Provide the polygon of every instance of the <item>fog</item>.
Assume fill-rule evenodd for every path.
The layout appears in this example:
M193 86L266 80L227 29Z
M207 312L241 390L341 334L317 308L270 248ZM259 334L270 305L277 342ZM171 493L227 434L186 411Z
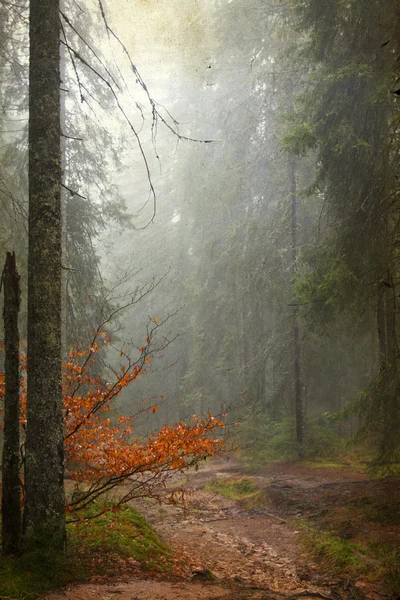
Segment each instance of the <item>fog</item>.
M400 514L400 227L400 6L395 0L0 0L0 252L4 266L0 280L3 311L0 328L1 549L0 554L0 598L38 598L58 586L70 600L120 595L121 600L240 599L315 597L350 600L399 598ZM69 584L78 580L91 582L79 588Z
M139 417L135 426L140 434L199 415L228 413L228 422L236 421L235 443L257 461L339 455L349 440L362 440L379 464L387 464L398 451L397 258L398 147L398 47L391 16L396 7L393 1L379 11L372 1L356 9L353 3L284 2L255 0L146 0L70 1L62 8L63 258L63 307L64 349L86 346L101 323L109 337L95 369L107 380L126 352L138 358L151 332L151 350L142 375L119 395L114 414L131 415L144 400L159 404L157 413ZM22 338L26 335L27 203L27 27L18 12L3 9L1 18L8 60L2 66L2 251L15 250L22 275Z

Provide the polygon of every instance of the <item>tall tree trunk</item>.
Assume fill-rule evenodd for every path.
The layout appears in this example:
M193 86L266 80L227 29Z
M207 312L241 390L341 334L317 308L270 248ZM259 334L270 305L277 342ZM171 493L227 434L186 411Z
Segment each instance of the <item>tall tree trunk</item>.
M20 441L19 428L19 347L18 317L19 307L19 276L16 269L15 254L7 253L3 274L4 298L4 307L3 314L4 318L5 384L4 413L4 438L2 462L2 548L4 554L13 554L18 552L20 544L21 526L21 488L19 474L20 459L19 454Z
M386 311L386 333L387 355L387 360L388 366L395 370L397 360L397 348L396 325L396 293L394 281L390 271L387 276L387 281L388 287L386 291L385 307Z
M293 308L293 318L292 331L294 359L294 391L295 403L296 425L297 453L301 460L304 456L305 432L305 418L304 403L302 391L301 374L301 354L298 319L297 314L298 309L295 305ZM291 207L291 239L292 253L291 260L292 286L294 283L296 273L298 252L297 225L297 193L296 170L295 159L289 156L289 162L288 166L289 172L290 197Z
M380 370L381 376L384 380L384 386L381 395L384 407L383 414L384 424L383 437L381 447L387 456L387 460L391 460L398 436L400 421L400 416L398 392L399 367L397 335L396 328L397 297L394 279L389 270L384 281L378 285L378 294L377 317L380 360Z
M377 324L379 347L379 363L380 371L382 372L386 369L387 363L387 339L386 322L385 299L386 289L383 283L379 283L377 287Z
M60 69L59 2L55 0L30 0L29 136L29 226L28 295L28 391L25 481L26 485L26 505L24 517L24 531L27 542L37 546L47 546L58 552L65 548L65 532L63 468L63 441L64 433L61 379L61 207L60 194L61 168L60 145Z

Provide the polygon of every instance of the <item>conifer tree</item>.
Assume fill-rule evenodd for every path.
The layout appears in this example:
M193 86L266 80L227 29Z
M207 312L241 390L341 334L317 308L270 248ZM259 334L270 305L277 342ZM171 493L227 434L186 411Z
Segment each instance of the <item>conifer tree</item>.
M65 546L65 510L63 448L64 434L63 402L61 384L61 164L60 141L60 35L59 2L52 0L30 0L29 116L29 248L28 271L28 377L27 428L25 468L26 502L24 517L24 531L27 542L35 546L50 546L55 552L62 552Z

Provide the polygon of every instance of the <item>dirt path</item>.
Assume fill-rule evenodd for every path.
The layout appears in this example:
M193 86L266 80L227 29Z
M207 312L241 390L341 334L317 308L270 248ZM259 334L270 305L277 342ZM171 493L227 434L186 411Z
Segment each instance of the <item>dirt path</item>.
M186 511L170 506L160 506L151 502L139 502L134 504L165 540L188 559L186 578L177 581L143 578L106 585L87 584L50 596L51 600L68 600L111 599L117 596L122 600L184 600L227 598L232 600L278 598L282 595L309 598L313 597L360 600L364 598L376 599L391 598L380 590L380 586L360 581L349 582L339 574L334 577L321 573L321 568L306 557L301 539L304 533L296 527L296 520L305 518L318 521L328 506L340 506L354 496L364 497L372 486L382 485L384 494L388 492L388 482L372 482L360 473L331 469L318 469L289 465L269 465L264 472L251 478L265 493L265 502L261 507L250 509L238 502L232 501L203 488L207 483L241 475L239 465L233 461L218 460L207 465L200 471L191 473L175 485L184 485L188 489L189 506Z
M238 472L229 464L216 462L197 474L190 474L185 482L189 506L185 513L178 509L171 507L146 506L146 502L137 506L147 519L172 546L182 551L189 557L192 573L210 571L217 579L240 582L259 587L268 587L278 592L297 590L305 587L297 575L296 566L300 557L299 547L292 528L279 515L263 514L263 510L247 510L235 502L204 489L204 483L220 478L235 476Z

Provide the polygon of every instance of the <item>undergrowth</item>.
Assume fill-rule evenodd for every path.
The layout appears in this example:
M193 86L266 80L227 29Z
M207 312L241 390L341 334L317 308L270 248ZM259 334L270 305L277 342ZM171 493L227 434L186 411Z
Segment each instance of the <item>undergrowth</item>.
M66 556L57 560L51 555L42 552L24 554L20 557L0 557L0 598L6 600L28 600L40 597L48 590L63 586L73 581L98 580L109 577L114 577L141 569L151 571L172 573L176 567L172 552L136 510L128 505L113 513L113 504L106 505L95 502L81 515L83 520L67 525L68 551ZM98 518L91 518L106 507L111 509Z
M356 540L342 537L338 528L339 522L334 529L319 529L302 522L295 524L305 532L303 543L308 554L323 566L324 571L333 575L339 573L347 577L354 578L361 576L367 580L379 582L389 594L400 590L400 545L397 539L385 540L379 534L371 536L362 536L358 535ZM380 520L381 513L374 513L377 508L375 501L361 497L350 502L359 508L371 510L371 520L388 524L388 520ZM366 518L368 513L363 512L362 516ZM353 519L358 520L357 515L353 514Z
M385 542L372 540L369 544L369 549L372 555L376 560L380 561L381 567L379 575L381 581L383 581L388 589L398 593L400 589L400 544L397 542Z
M41 552L29 552L20 557L0 557L0 598L3 600L24 600L28 599L41 598L44 593L50 590L64 585L73 580L80 579L74 572L73 566L69 557L62 558L57 560L52 555Z
M248 421L242 425L239 434L240 443L245 449L241 453L245 463L249 468L255 469L265 466L266 462L277 461L288 461L297 459L297 449L296 428L293 418L287 418L276 422L267 416L262 420L258 419L253 423ZM346 454L347 442L335 431L334 426L322 418L309 420L307 424L307 439L305 451L305 459L309 461L316 461L329 463L337 465L342 462L342 457Z

